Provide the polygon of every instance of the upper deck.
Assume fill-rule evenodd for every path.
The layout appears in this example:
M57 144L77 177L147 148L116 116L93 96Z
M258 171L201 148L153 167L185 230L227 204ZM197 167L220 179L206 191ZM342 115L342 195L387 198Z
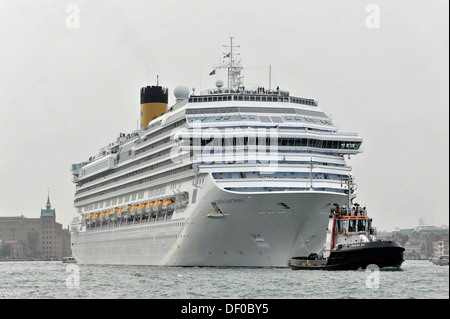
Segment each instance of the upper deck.
M235 89L223 89L219 88L207 90L200 95L191 95L189 98L189 103L219 102L226 101L233 101L278 102L286 102L314 106L318 106L318 102L312 99L296 97L290 96L289 91L283 91L279 89L275 90L265 90L264 87L259 87L255 89L246 89L243 87L239 87Z

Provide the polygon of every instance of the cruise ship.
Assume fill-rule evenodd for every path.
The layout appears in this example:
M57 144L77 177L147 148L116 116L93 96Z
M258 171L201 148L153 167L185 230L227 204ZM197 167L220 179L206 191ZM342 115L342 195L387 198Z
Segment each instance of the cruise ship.
M306 255L323 250L329 210L335 202L345 206L349 190L345 181L353 175L344 158L361 152L362 139L358 134L340 132L314 99L294 96L279 88L263 87L247 88L243 85L242 66L237 53L238 48L231 37L223 63L213 69L226 71L226 79L217 79L215 87L198 93L181 85L174 89L175 103L169 107L168 102L169 89L158 84L141 88L141 104L140 129L127 133L119 133L117 139L102 148L84 162L71 165L75 188L74 204L76 213L71 225L73 255L79 264L101 264L183 266L285 267L292 256Z

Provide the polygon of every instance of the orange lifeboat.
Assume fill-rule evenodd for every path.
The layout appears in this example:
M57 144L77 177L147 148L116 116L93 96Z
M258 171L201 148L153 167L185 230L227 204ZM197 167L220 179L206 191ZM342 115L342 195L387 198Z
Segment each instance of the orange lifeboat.
M146 205L146 203L142 203L138 206L137 210L137 214L140 215L144 213Z
M174 201L171 199L165 199L163 203L163 209L169 209L173 207L173 205Z
M161 210L162 208L163 202L162 200L158 200L154 203L153 207L152 207L154 212L157 212Z
M154 202L149 202L146 204L145 211L147 213L148 213L152 212L152 208L154 204Z
M94 218L94 214L92 213L88 214L87 213L84 217L86 221L86 222L89 226L93 221L92 219Z
M106 218L105 219L106 215L106 211L104 211L100 213L99 219L100 221L104 221Z
M117 217L114 211L112 210L108 210L107 212L107 216L108 215L110 220L114 220L113 221L117 219Z
M138 204L134 204L132 208L131 207L132 212L132 216L138 214L139 205Z
M120 209L116 207L114 210L114 215L115 213L117 217L120 218L122 217L122 210L120 210Z
M122 208L119 208L119 214L121 213L123 218L127 218L129 217L128 210L127 211L124 207L120 207Z
M132 204L128 205L127 210L129 215L133 217L133 215L134 217L136 213L135 206L137 205L130 205Z

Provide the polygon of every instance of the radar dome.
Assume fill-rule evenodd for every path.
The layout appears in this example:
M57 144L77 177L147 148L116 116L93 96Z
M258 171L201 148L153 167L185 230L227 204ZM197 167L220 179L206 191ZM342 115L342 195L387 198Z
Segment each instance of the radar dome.
M222 80L217 80L216 83L216 87L220 88L223 87L224 84Z
M177 102L188 98L189 96L189 89L188 87L183 85L178 85L174 90L174 94L176 98Z

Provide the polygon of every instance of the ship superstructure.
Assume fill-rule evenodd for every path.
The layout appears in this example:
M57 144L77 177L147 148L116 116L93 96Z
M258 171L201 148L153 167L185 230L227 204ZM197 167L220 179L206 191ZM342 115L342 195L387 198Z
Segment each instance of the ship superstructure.
M234 55L234 46L231 40L227 76L227 87L222 80L216 81L216 87L197 94L190 94L189 89L180 86L175 89L176 103L169 108L167 104L168 89L157 85L141 89L141 129L128 134L121 133L116 141L102 148L86 162L72 165L73 181L76 185L74 202L77 214L72 224L73 254L79 263L165 265L170 266L265 266L286 267L289 257L320 250L325 242L323 231L328 221L328 212L333 203L345 203L349 189L342 181L351 176L351 169L345 162L344 155L359 154L362 140L356 133L340 133L314 99L291 96L289 92L280 89L244 88L241 74L242 67Z

